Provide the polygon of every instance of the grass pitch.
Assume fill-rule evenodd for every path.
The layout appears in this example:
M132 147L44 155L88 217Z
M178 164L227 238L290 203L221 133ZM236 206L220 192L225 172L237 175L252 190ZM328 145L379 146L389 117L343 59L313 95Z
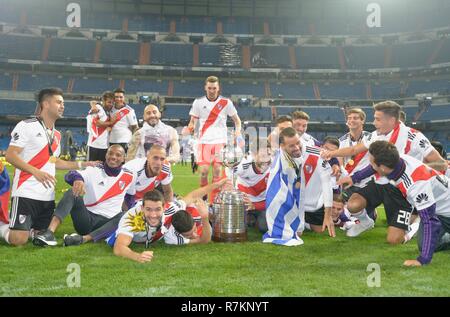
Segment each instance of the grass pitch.
M65 248L61 246L63 234L75 232L69 217L55 233L60 245L52 248L38 248L30 243L23 247L11 247L0 241L0 296L174 296L181 297L204 296L223 296L227 297L250 296L272 297L279 296L450 296L450 251L436 253L430 265L418 268L402 268L403 260L416 258L418 253L415 239L406 245L390 246L385 242L386 226L384 211L380 210L375 228L356 238L347 238L341 230L337 229L337 237L333 239L324 234L306 232L303 237L305 244L298 247L283 247L261 243L261 234L254 229L249 229L249 241L244 243L211 243L207 245L179 246L167 246L162 241L150 247L155 254L151 263L141 264L114 256L110 247L103 242ZM185 194L198 186L198 175L193 175L188 167L177 165L173 168L174 174L174 189L177 193ZM80 268L80 287L69 287L71 279L70 263L76 263ZM370 262L380 266L380 287L369 287L367 281L374 281L373 271L367 269ZM69 187L63 180L64 172L57 172L57 202L62 195L62 191ZM144 246L132 245L134 250L144 250Z

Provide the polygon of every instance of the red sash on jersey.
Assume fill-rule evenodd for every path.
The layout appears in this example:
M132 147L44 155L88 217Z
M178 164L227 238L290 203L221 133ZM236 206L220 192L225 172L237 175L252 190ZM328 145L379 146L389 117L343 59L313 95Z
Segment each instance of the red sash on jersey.
M204 124L200 133L200 138L202 137L207 130L217 119L220 113L228 104L228 100L226 99L220 99L214 106L211 110L207 119Z
M115 113L115 120L113 121L113 125L114 125L129 113L131 111L128 108L124 107L119 110L119 111Z
M408 137L405 149L405 154L408 154L410 150L411 145L411 141ZM414 128L409 128L411 133L415 133L418 131L414 129L412 129Z
M364 157L368 151L366 150L356 155L351 161L353 161L353 163L351 166L349 163L350 161L346 164L345 169L348 173L349 175L359 163Z
M96 122L100 119L96 117L96 118L93 119L91 124L91 128L94 133L93 137L92 138L92 142L93 142L102 134L106 131L106 127L97 127Z
M430 168L425 165L420 165L419 167L415 169L413 173L411 174L411 178L414 183L418 181L426 181L433 177L434 176L438 175L438 172L431 168ZM404 186L403 182L402 182L397 185L397 186L402 193L405 198L407 195L407 191L405 186Z
M395 145L397 141L399 135L400 129L400 123L397 123L397 124L394 128L393 132L389 140L389 142Z
M303 169L305 177L305 186L307 185L315 170L317 166L318 159L320 159L317 156L313 155L308 155L308 157L304 164ZM311 170L309 170L308 171L307 166L311 167Z
M159 182L166 178L169 174L161 171L159 175L156 177L154 181L150 183L147 187L140 191L136 191L135 198L136 200L141 199L142 199L145 193L155 188L155 185L158 180Z
M133 179L133 175L129 173L125 172L121 176L111 188L97 201L91 204L87 204L84 206L89 207L91 207L97 205L102 202L108 199L120 194L126 189Z
M49 161L50 155L48 148L48 144L45 144L44 148L29 161L27 163L37 168L38 169L40 169ZM55 130L55 136L51 147L53 153L56 151L60 143L61 138L61 134L59 133L60 132ZM17 187L18 188L27 180L33 175L29 173L19 170L20 175Z
M238 188L240 191L255 197L259 196L260 194L266 190L267 184L267 180L269 175L266 175L266 177L262 178L259 182L252 186L248 187L240 183L238 184Z

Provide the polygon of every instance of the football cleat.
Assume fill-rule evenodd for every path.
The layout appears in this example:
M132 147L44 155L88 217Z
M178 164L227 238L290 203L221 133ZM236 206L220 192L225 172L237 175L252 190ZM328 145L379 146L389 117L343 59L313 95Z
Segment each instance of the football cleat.
M63 238L64 241L63 246L70 246L81 245L83 241L83 237L82 236L75 233L71 234L72 235L65 234Z
M47 229L47 230L36 233L35 231L32 241L34 245L39 246L56 246L57 242L53 232Z
M346 235L349 237L355 237L359 235L363 232L373 228L374 226L374 221L366 215L366 216L361 219L359 219L359 223L355 223L351 228L346 231Z

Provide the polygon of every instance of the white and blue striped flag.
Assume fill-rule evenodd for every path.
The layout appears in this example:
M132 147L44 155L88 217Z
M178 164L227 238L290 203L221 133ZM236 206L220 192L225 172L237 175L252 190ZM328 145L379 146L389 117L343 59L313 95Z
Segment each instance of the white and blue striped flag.
M291 161L287 158L285 153L281 149L277 152L271 167L266 194L266 216L268 232L263 235L263 243L271 243L279 245L291 246L295 246L303 244L303 240L297 235L297 231L303 231L304 225L304 205L300 201L300 188L295 188L296 178L296 173Z

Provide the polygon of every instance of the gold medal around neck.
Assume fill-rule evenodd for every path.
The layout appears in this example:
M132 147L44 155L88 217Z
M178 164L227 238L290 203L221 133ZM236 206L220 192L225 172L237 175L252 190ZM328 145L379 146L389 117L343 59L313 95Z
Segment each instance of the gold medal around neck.
M353 161L352 159L348 161L348 163L350 166L354 165L354 159Z
M300 181L297 181L295 184L295 188L298 189L299 189L301 185Z
M56 163L56 157L54 156L50 156L49 161L51 163Z

